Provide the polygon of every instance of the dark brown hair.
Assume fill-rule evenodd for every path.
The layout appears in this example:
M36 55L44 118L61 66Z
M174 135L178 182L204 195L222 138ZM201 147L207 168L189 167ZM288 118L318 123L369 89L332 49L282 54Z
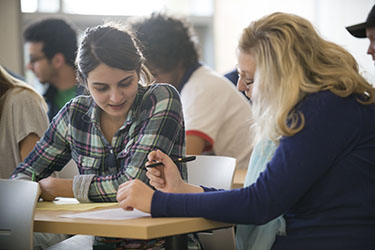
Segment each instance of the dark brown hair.
M131 33L116 27L112 24L106 24L86 29L85 36L80 45L78 50L76 62L78 73L79 82L86 84L88 73L95 69L98 65L102 63L110 67L120 69L126 71L136 71L138 75L141 75L148 85L151 82L152 76L144 65L145 60L136 43Z

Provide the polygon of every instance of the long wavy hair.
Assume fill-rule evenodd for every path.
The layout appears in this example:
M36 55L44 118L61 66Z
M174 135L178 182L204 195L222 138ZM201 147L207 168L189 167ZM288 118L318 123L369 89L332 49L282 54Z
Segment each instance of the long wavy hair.
M1 120L2 112L3 108L5 104L5 98L2 98L2 97L6 95L11 90L15 88L17 88L19 92L20 91L25 91L23 90L29 91L36 96L38 100L39 100L41 105L45 110L47 112L48 108L46 103L42 96L38 93L30 86L26 83L13 77L0 65L0 97L2 99L0 102L0 118Z
M347 97L353 94L357 94L357 100L363 104L370 104L375 103L375 90L359 72L358 65L352 55L343 48L322 38L315 30L312 24L305 19L295 15L282 13L274 13L251 23L243 32L239 41L239 50L254 57L256 61L256 68L255 79L252 96L253 105L252 105L255 124L254 132L259 141L263 138L270 138L276 142L283 136L291 136L299 132L305 125L304 115L294 110L295 106L307 95L321 91L328 90L340 97Z

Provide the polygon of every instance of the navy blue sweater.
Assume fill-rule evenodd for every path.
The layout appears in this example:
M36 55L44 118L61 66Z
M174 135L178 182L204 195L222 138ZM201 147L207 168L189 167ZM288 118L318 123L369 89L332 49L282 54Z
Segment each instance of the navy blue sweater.
M273 249L341 249L375 249L375 105L361 105L355 97L341 98L328 91L323 91L306 97L295 109L304 113L305 127L294 136L282 138L274 156L256 182L249 187L228 191L217 191L207 188L204 193L194 194L169 194L156 191L152 200L151 212L153 217L204 217L210 219L239 224L263 224L280 215L285 214L287 236L277 236Z

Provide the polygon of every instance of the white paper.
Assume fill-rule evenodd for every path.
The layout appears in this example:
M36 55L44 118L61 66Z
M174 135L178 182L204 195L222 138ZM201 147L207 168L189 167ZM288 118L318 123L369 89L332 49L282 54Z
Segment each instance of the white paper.
M142 212L136 209L132 211L127 211L121 208L115 208L113 209L104 209L87 212L76 213L72 214L60 215L60 217L71 218L77 218L92 219L113 220L121 220L137 218L142 217L147 217L151 214Z
M60 197L56 197L53 202L53 203L58 205L67 204L79 204L79 201L75 198Z

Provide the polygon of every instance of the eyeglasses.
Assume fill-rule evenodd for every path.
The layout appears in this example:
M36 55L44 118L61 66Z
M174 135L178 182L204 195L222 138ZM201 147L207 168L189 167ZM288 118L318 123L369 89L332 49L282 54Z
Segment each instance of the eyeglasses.
M30 57L29 62L31 64L33 64L47 57L45 56L41 56L37 57Z

